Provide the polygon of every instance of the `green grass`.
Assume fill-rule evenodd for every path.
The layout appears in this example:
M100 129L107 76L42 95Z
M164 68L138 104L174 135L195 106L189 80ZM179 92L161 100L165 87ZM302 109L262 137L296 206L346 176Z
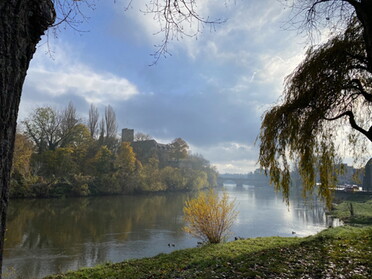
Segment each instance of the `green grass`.
M362 200L356 201L355 199L351 200L345 200L338 204L336 204L334 209L330 213L331 215L340 219L344 221L345 223L353 225L372 225L372 199L366 200ZM353 216L351 213L351 205L352 206Z
M146 278L199 278L203 279L218 278L372 278L372 226L358 227L345 226L325 230L317 235L305 238L289 237L268 237L243 240L222 244L209 245L203 247L176 251L170 254L162 254L152 258L125 261L121 263L100 265L93 268L85 268L78 271L46 277L50 279L108 279L131 278L135 279Z

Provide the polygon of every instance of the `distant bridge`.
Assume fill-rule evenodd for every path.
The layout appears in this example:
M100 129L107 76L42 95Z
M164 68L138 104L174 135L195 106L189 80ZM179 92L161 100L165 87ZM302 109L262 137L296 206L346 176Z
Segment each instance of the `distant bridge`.
M238 187L243 187L243 185L249 185L260 186L267 185L269 184L268 180L264 179L245 178L243 177L223 177L219 176L217 180L218 186L223 186L223 184L234 184Z

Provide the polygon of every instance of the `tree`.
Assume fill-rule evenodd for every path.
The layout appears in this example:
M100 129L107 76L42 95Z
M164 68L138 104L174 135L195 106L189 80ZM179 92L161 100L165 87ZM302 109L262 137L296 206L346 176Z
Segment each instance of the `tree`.
M99 127L99 141L101 145L106 145L109 149L114 150L117 145L117 127L116 116L115 112L112 107L109 104L105 109L105 113L104 117L101 118L101 121Z
M97 175L106 174L110 173L113 169L113 155L111 151L105 146L101 146L97 152L94 159L94 168L95 166L94 174Z
M185 202L184 211L184 219L187 224L184 228L186 232L206 242L213 243L219 243L226 239L233 224L237 216L237 212L235 209L235 201L229 201L229 196L225 191L221 198L215 191L211 190L207 192L200 192L196 198Z
M132 173L135 169L136 165L136 156L129 142L122 142L116 156L115 163L116 168L119 168L123 173L127 175Z
M189 168L181 168L181 173L183 177L184 181L184 190L193 191L200 191L198 190L204 189L208 187L215 186L213 185L209 185L208 176L206 172L201 170L196 170Z
M298 168L304 187L304 193L310 192L315 188L317 175L316 169L319 173L320 185L317 193L326 200L327 206L331 206L332 191L335 187L340 169L336 165L340 163L341 156L338 152L337 134L342 134L349 139L349 145L357 157L366 152L367 142L372 142L372 125L370 117L372 106L372 73L369 69L363 27L357 19L352 19L344 33L336 35L320 47L309 49L304 60L287 79L284 94L284 103L271 108L265 115L261 127L259 161L262 167L268 171L276 188L282 190L288 202L290 179L290 167L291 161L297 160ZM350 129L344 129L349 123Z
M294 0L292 6L295 11L295 17L301 17L305 18L299 20L303 22L303 27L308 29L310 31L315 28L316 29L324 23L325 21L335 25L344 25L355 16L358 18L362 27L362 34L365 46L367 61L367 68L370 73L372 73L372 3L368 0Z
M50 107L41 107L36 109L23 123L26 129L25 133L34 143L37 146L39 154L47 150L54 150L59 147L65 147L72 143L78 122L75 109L71 102L68 107L60 113Z
M147 162L143 165L139 164L139 170L135 179L137 187L136 188L137 191L143 191L148 192L155 191L163 191L167 190L166 187L161 178L161 172L159 166L159 160L154 157L150 157Z
M176 160L177 161L178 161L187 157L188 153L189 146L188 145L184 140L180 138L176 138L171 144L171 158Z
M12 169L14 173L18 173L23 176L26 176L30 174L30 162L34 147L32 143L32 142L29 141L25 135L17 133L16 136L14 153Z
M87 148L95 141L90 137L90 133L89 129L83 124L79 123L72 127L70 133L69 131L69 135L68 142L66 139L66 143L62 146L65 147L83 148Z
M171 167L170 166L166 166L166 167L161 169L160 172L161 180L166 186L168 191L183 190L184 190L186 182L185 176L181 173L180 169Z
M136 170L137 162L136 156L129 142L122 142L120 146L114 162L115 167L116 171L116 178L121 181L119 181L120 185L122 186L122 190L124 190L123 188L130 186L129 183L129 179L133 174Z
M72 130L69 139L68 144L63 147L73 148L73 158L75 162L78 166L80 172L84 172L86 168L89 168L89 157L94 156L95 152L92 154L89 152L97 147L94 141L91 137L88 128L83 124L77 124Z
M93 103L92 105L91 103L89 111L88 126L90 133L91 137L93 138L96 136L98 129L99 113L97 107L95 107Z
M55 14L52 2L47 0L42 1L36 0L30 1L1 1L0 6L0 103L0 198L0 269L2 264L2 255L4 241L6 216L6 212L8 201L8 192L12 162L16 129L16 124L22 88L30 61L36 49L36 45L47 28L52 25L55 19Z
M105 117L104 115L105 122L106 140L108 140L111 138L115 138L117 133L117 128L116 115L113 109L109 104L105 109Z
M52 180L61 178L65 178L74 174L78 173L78 167L79 167L76 163L74 159L74 152L73 148L69 147L61 147L54 150L49 150L42 153L37 156L34 160L37 160L40 165L39 174L47 178Z
M68 105L61 114L61 125L60 130L61 138L61 146L64 147L68 145L73 141L74 133L73 133L75 128L79 122L76 111L76 109L71 101L70 101Z
M105 122L103 117L102 117L100 122L99 125L99 136L98 140L101 145L104 145L105 137Z
M207 172L207 176L209 187L213 187L217 186L218 172L216 167L215 166L211 166L205 171Z
M29 0L9 1L1 0L0 5L0 118L0 235L0 279L1 277L2 255L6 225L6 212L7 208L10 177L18 111L23 85L30 62L36 50L36 46L47 30L65 23L72 26L79 22L78 17L82 15L78 4L89 3L89 0ZM195 11L195 0L190 1L164 0L151 1L149 12L154 13L159 22L165 22L165 26L161 26L161 30L165 35L164 39L157 52L156 58L167 52L167 42L173 38L185 32L182 24L188 23L193 19L199 22L209 23Z
M184 165L196 170L208 170L206 169L210 168L210 162L206 159L200 154L190 154L189 156L188 154L186 161L185 159L182 165L181 163L181 166Z
M26 129L25 133L34 143L37 147L39 155L44 151L49 150L53 150L57 148L61 140L60 133L61 119L53 108L49 107L38 107L23 123Z

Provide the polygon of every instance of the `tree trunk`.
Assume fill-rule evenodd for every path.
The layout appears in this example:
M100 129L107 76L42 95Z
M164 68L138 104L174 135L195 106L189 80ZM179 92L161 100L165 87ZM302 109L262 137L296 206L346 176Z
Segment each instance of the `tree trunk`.
M372 2L369 0L362 0L361 2L356 5L354 5L355 10L358 18L362 24L364 29L364 34L363 34L366 47L367 57L368 62L367 63L367 67L369 72L372 73Z
M37 44L47 28L55 21L55 13L53 4L51 0L0 0L0 279L1 277L5 231L6 231L6 216L8 201L8 192L10 177L18 111L22 89L29 63L36 49Z

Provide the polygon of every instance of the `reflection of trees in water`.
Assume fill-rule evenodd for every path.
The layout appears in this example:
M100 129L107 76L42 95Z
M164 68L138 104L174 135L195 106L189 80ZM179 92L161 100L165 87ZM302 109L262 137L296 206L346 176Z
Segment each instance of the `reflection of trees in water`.
M303 220L304 223L318 225L322 225L326 223L325 218L324 204L320 202L308 200L309 201L304 201L301 199L299 200L295 200L297 201L292 200L291 203L293 203L293 209L296 215L296 216L299 220Z
M65 266L70 267L73 260L79 266L107 260L108 242L121 243L139 240L143 241L152 237L154 228L172 232L172 236L177 238L182 236L182 220L176 217L182 215L183 204L188 194L179 194L104 197L64 199L58 200L12 200L9 207L6 241L6 248L18 248L22 250L33 251L45 257L48 253L61 254L69 256L65 258L58 257L53 261L53 255L49 254L50 258L43 262L49 266L55 266L57 271ZM11 249L5 249L5 258L10 257ZM36 262L31 269L38 269Z
M317 200L316 196L312 196L306 200L302 199L297 200L297 203L295 207L295 211L298 218L309 224L320 225L320 226L324 225L334 227L338 226L343 225L342 221L326 214L325 206L324 202Z
M131 249L144 251L140 249L151 249L148 244L156 246L161 238L151 239L157 234L168 242L168 237L175 241L184 237L181 227L183 226L182 215L183 204L187 197L193 194L181 193L170 193L161 195L119 196L86 198L39 200L12 200L9 209L6 248L17 248L5 250L5 259L15 259L17 271L22 274L21 278L33 278L53 272L87 266L112 259L112 253L126 253ZM281 194L275 194L273 187L245 187L241 188L229 187L227 190L232 198L236 197L245 210L241 218L250 218L254 215L253 219L262 218L262 222L254 223L256 227L267 227L267 218L272 218L273 222L283 214L283 200ZM321 225L325 223L323 206L322 202L313 203L313 199L306 203L296 196L292 196L289 209L294 219L301 220L300 224L317 224Z

